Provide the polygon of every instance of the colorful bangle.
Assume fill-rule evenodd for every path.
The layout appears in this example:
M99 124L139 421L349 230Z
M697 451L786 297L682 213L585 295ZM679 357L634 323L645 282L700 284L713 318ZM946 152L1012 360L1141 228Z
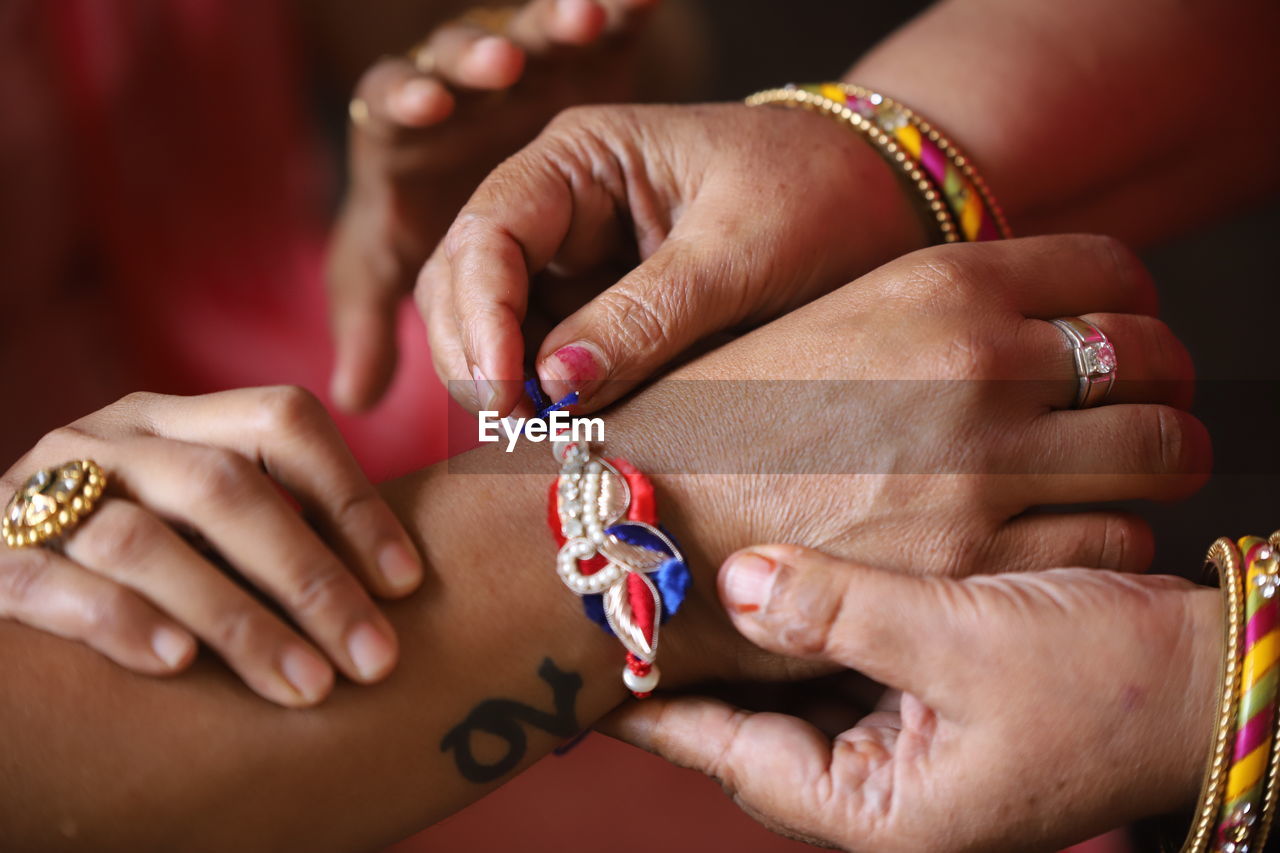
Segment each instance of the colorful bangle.
M822 83L788 87L763 91L745 99L748 106L775 104L813 110L832 116L850 125L864 136L914 184L935 219L944 242L988 240L1013 236L1002 211L984 182L971 163L946 136L908 107L881 94L857 85L839 83Z
M1266 540L1251 536L1240 539L1237 546L1242 559L1244 598L1244 630L1234 742L1218 827L1213 840L1213 850L1223 853L1242 853L1262 849L1265 839L1263 829L1264 803L1274 803L1275 745L1275 709L1280 672L1276 667L1280 657L1280 601L1275 596L1280 580L1277 574L1280 564L1273 548Z
M680 609L690 582L689 570L676 540L658 524L653 486L646 476L623 459L605 459L594 456L585 442L552 441L552 452L561 469L549 492L548 524L558 545L557 573L567 587L582 598L586 615L617 638L628 651L622 681L639 698L645 698L656 688L661 674L655 662L661 624Z

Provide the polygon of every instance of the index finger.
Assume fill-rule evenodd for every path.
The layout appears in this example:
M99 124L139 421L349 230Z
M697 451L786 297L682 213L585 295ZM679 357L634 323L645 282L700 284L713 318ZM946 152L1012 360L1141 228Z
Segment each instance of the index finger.
M520 326L525 316L531 274L546 267L568 235L574 202L569 184L536 143L497 168L467 202L441 244L442 262L428 265L419 280L418 290L440 291L429 301L434 310L451 311L467 374L448 379L473 382L474 400L460 393L458 402L473 411L492 408L505 416L519 400L523 369L524 344ZM432 317L432 323L449 324L447 317Z
M402 597L417 587L424 575L421 561L401 523L365 475L316 397L298 388L283 386L274 388L244 389L189 398L153 397L146 412L154 430L165 437L187 442L217 445L261 462L270 476L294 496L328 543L349 567L353 568L367 587L382 597Z

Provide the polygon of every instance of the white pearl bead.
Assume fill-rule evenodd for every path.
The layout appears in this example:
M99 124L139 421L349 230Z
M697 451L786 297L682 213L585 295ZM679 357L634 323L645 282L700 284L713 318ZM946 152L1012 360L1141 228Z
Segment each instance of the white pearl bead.
M628 689L635 693L645 693L652 692L659 682L660 672L657 664L652 664L649 673L644 676L638 676L628 667L623 667L623 680Z

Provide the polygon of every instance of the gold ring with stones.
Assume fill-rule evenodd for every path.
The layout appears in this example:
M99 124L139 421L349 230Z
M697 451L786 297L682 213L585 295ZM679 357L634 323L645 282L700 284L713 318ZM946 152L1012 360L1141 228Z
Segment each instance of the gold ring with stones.
M11 549L41 545L64 534L93 511L107 484L107 478L102 468L91 459L72 461L36 472L10 499L0 524L5 542Z

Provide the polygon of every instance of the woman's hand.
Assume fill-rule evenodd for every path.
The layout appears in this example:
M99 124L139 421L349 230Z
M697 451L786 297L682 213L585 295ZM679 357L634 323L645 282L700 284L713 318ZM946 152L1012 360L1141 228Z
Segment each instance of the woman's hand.
M286 706L307 706L321 701L332 688L334 673L326 657L351 679L367 683L382 679L396 662L396 635L365 590L396 598L413 591L423 579L420 559L396 517L364 476L319 402L301 389L282 387L241 390L188 398L138 393L46 436L0 479L0 489L12 494L35 471L75 459L94 458L108 473L109 489L99 506L53 548L0 549L0 615L86 643L129 669L156 676L179 672L193 660L197 637L209 645L261 696ZM217 567L209 551L284 610L282 616ZM301 505L301 516L280 488Z
M350 142L351 184L335 232L328 273L332 319L338 355L333 382L334 399L348 409L366 409L380 398L391 378L395 363L394 319L419 270L470 193L493 167L532 139L559 110L576 104L634 99L639 38L656 5L655 0L529 0L497 30L465 17L435 29L418 50L418 65L403 57L384 58L366 72L359 85Z
M1053 565L1144 571L1154 548L1146 522L1131 514L1102 507L1070 514L1062 506L1128 500L1175 500L1193 493L1209 475L1211 452L1204 426L1182 409L1189 403L1193 372L1186 351L1164 324L1149 315L1155 301L1151 281L1135 258L1106 237L1064 236L938 247L911 254L695 360L638 392L605 419L607 454L624 457L655 477L665 522L683 544L695 576L690 613L664 629L664 684L734 676L795 676L795 668L761 660L723 620L707 569L754 542L789 541L879 568L960 577L983 571L1029 571ZM1117 352L1119 378L1106 406L1072 410L1078 376L1064 336L1048 319L1080 314L1107 333ZM500 452L452 460L451 471L508 457ZM527 471L528 461L511 459L506 470Z
M709 333L770 319L925 243L926 231L890 166L854 132L825 117L794 111L714 105L580 108L561 113L535 141L496 169L467 203L421 275L416 296L429 328L436 370L454 394L465 407L510 412L517 402L526 349L521 327L531 303L564 320L540 342L533 341L538 377L554 400L571 390L582 391L584 410L604 406ZM537 273L580 273L624 261L629 268L637 251L643 262L580 309L554 274L531 283Z
M775 831L851 851L1051 851L1139 818L1172 812L1193 802L1208 755L1222 645L1219 594L1176 578L1069 569L955 579L913 577L862 567L795 546L763 546L732 556L720 573L720 594L736 628L757 646L780 655L856 670L904 693L832 739L802 719L774 713L750 713L707 698L656 698L624 707L604 729L674 762L715 776L743 809Z

